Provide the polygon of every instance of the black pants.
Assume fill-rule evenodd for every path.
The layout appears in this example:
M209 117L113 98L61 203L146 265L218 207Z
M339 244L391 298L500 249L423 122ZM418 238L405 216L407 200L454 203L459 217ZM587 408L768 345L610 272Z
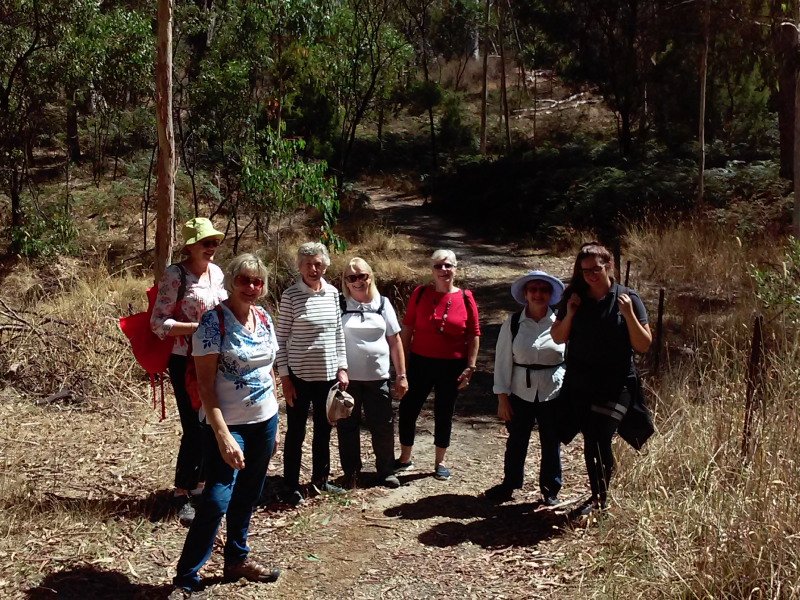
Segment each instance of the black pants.
M584 413L581 424L581 429L584 439L584 456L593 499L605 503L610 482L614 472L615 464L611 442L614 435L631 402L631 396L628 389L624 389L616 398L597 400L593 401Z
M191 490L195 489L203 478L202 474L203 458L203 438L202 425L198 418L198 412L191 407L191 400L185 388L185 374L189 358L172 353L168 365L170 378L176 399L177 406L182 428L182 434L176 464L174 484L176 488Z
M364 381L354 381L350 380L347 390L355 399L355 405L351 416L338 422L337 429L341 466L346 475L358 473L362 467L360 440L360 418L362 405L365 413L367 425L371 434L372 446L376 461L376 470L380 479L392 473L394 458L394 443L393 414L388 380Z
M305 437L309 409L313 405L312 475L312 482L316 484L325 484L330 474L330 437L332 428L327 419L326 400L329 391L336 381L306 381L290 373L296 394L293 406L286 405L287 428L284 440L284 480L289 489L296 489L299 485L299 481L302 453L302 447Z
M415 437L416 423L422 408L431 390L435 390L434 407L435 428L434 433L434 445L439 448L448 448L450 444L453 417L458 390L457 379L466 367L467 363L466 359L438 359L423 357L412 353L409 357L407 369L409 388L407 393L400 403L399 414L399 436L401 444L405 446L413 446Z
M504 458L504 485L514 489L521 489L524 481L524 467L531 435L535 422L539 421L539 437L541 449L541 456L539 476L539 487L544 498L556 497L561 489L562 481L562 472L560 454L560 443L556 428L556 405L558 399L541 402L538 398L533 402L526 401L512 394L509 398L513 416L506 426L509 433Z

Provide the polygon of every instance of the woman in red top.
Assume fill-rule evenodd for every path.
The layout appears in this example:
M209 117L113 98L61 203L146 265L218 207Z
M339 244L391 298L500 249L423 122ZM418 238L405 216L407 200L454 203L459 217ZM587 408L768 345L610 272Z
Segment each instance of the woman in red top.
M458 391L467 387L475 371L480 339L478 308L471 292L455 287L454 280L457 264L456 256L452 251L439 249L431 256L433 285L419 286L412 293L402 325L401 339L407 352L408 392L401 402L399 412L399 434L401 445L401 455L394 466L397 473L414 467L411 458L415 435L416 422L422 407L431 390L435 390L434 411L435 477L440 480L450 479L450 469L444 465L445 454L450 442L453 415Z

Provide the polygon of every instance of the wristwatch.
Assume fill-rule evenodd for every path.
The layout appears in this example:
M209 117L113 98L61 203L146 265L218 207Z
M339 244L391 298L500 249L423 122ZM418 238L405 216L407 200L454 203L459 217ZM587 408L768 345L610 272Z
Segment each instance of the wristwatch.
M398 379L407 379L407 375L405 374L399 374L395 377Z

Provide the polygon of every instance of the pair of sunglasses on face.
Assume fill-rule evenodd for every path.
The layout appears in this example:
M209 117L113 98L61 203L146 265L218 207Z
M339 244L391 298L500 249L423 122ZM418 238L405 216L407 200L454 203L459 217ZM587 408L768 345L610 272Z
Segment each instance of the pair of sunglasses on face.
M345 276L344 278L347 283L354 283L360 281L365 281L369 278L369 274L365 273L359 273L357 274L353 274Z
M234 283L238 286L244 287L248 287L252 285L256 289L262 289L265 283L263 279L256 277L252 277L245 275L239 274L234 279Z
M432 268L436 270L451 270L455 268L455 265L448 263L438 263L440 264L436 264L432 265Z
M207 239L199 242L202 247L207 249L220 247L221 243L221 240L215 239Z

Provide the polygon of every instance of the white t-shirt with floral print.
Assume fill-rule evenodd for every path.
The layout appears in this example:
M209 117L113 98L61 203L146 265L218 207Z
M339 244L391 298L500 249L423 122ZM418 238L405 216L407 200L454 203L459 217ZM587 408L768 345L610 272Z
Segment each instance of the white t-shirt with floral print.
M151 317L151 329L160 339L165 339L175 322L199 322L201 315L229 297L223 283L224 276L222 270L212 262L208 266L208 276L198 277L186 268L186 286L183 298L177 303L178 292L181 284L181 268L175 264L169 266L159 281L157 297ZM189 336L177 336L171 353L186 356L188 352Z
M273 322L268 313L261 307L250 308L255 312L256 330L251 332L239 322L227 306L222 304L225 332L220 345L221 335L217 311L211 309L201 316L199 327L192 336L192 352L195 357L219 353L218 369L215 385L217 398L226 424L235 425L263 422L276 414L278 409L272 370L278 347ZM201 408L199 418L203 419L205 415Z

